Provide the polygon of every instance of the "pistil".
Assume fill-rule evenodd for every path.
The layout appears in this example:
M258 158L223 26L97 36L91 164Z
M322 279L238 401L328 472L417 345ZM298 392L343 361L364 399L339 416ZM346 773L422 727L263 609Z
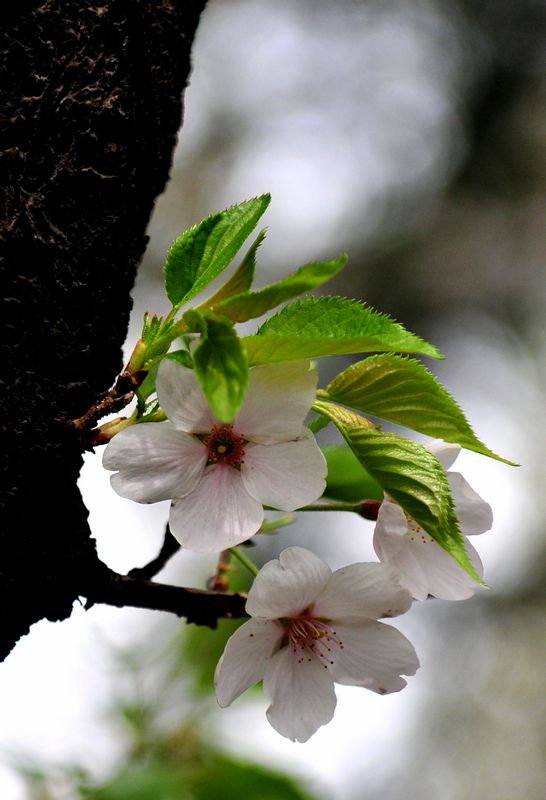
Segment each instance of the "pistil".
M235 431L232 425L214 425L210 433L204 440L208 450L208 463L226 463L232 466L238 467L243 463L245 454L244 445L246 440L239 432Z

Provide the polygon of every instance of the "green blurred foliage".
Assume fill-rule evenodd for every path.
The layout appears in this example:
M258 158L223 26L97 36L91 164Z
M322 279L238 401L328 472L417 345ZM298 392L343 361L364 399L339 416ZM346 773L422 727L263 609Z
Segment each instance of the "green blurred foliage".
M218 627L214 630L198 626L189 627L185 635L180 642L180 665L186 672L186 677L190 678L193 690L198 697L210 696L216 666L228 639L245 620L225 620L218 620Z
M312 800L311 795L304 791L291 779L271 770L212 751L203 753L202 743L198 756L189 760L187 750L182 758L173 763L152 761L146 765L122 773L106 785L94 788L80 787L82 800L216 800L220 797L225 800Z
M347 445L327 445L322 448L328 465L327 485L325 495L333 499L350 502L356 502L366 499L382 500L384 495L381 487L378 482L373 479L360 463L355 455Z

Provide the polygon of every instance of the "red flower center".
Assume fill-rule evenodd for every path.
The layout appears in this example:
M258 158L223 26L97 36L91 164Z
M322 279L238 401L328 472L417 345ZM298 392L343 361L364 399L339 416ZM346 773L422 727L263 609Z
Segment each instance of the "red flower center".
M209 463L226 463L232 466L238 466L243 463L245 452L244 448L245 440L241 434L234 430L232 425L214 425L210 433L204 440L208 450L208 459Z

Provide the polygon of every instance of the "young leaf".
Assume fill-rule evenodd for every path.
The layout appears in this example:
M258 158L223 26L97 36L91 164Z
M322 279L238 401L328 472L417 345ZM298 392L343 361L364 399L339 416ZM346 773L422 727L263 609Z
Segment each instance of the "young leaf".
M201 309L207 309L215 312L219 303L229 298L247 291L251 287L254 277L256 266L256 257L257 251L264 240L266 235L266 229L262 229L245 255L240 265L232 276L223 286L199 307Z
M214 310L235 322L242 322L261 316L269 310L288 300L322 285L333 277L343 268L347 261L347 256L343 253L338 259L324 262L315 262L302 266L293 274L282 280L256 291L248 291L229 298L215 305Z
M147 312L145 312L141 336L142 340L147 344L151 343L155 338L161 328L164 319L155 314L151 315Z
M307 298L289 305L265 322L254 335L243 338L250 364L262 364L290 360L375 351L381 351L417 353L438 358L442 357L437 349L417 336L405 330L401 324L361 303L342 297L325 296L320 298Z
M418 361L391 354L382 354L371 357L352 365L333 380L321 395L359 410L404 426L434 438L439 438L504 462L511 463L494 453L476 437L463 412L450 394L428 370Z
M270 201L270 195L266 194L252 199L212 215L183 233L174 241L168 253L164 269L167 294L174 307L179 307L197 295L229 265L264 213Z
M196 375L207 399L215 415L220 422L227 424L231 423L238 412L244 400L248 386L248 369L245 351L230 321L209 312L202 312L192 309L183 316L191 331L201 332L201 339L193 354Z

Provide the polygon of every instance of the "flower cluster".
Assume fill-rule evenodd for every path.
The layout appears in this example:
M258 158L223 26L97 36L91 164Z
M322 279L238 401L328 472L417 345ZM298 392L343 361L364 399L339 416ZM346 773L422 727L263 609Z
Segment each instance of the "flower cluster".
M400 615L409 609L414 601L432 596L456 601L470 596L477 585L458 563L387 494L379 506L372 545L381 563L356 563L334 572L310 550L291 546L260 569L249 592L246 609L250 618L229 638L215 675L217 701L223 708L260 680L270 701L266 718L281 735L303 743L333 716L336 703L334 683L360 686L381 694L400 691L420 665L412 645L397 629L378 620ZM316 397L317 372L308 360L252 367L246 400L230 425L216 419L193 370L167 358L159 365L156 384L158 402L166 417L165 421L132 425L118 433L107 446L102 463L112 474L111 485L122 496L141 503L171 500L169 523L172 534L185 547L198 552L215 552L234 547L257 534L264 520L264 506L290 512L318 500L325 490L326 460L304 421ZM457 472L449 471L461 448L436 440L427 445L446 471L466 548L477 575L483 575L481 561L466 536L483 533L492 526L491 508Z
M458 403L418 358L442 358L437 348L364 302L334 295L309 295L343 270L348 256L305 264L288 276L258 289L253 288L257 251L266 234L262 229L231 276L200 304L188 306L219 278L230 265L268 207L270 194L263 194L213 214L179 235L171 245L164 264L165 288L171 307L165 317L146 313L140 338L114 387L73 425L85 433L85 446L108 443L102 460L117 494L139 503L170 501L169 530L182 547L201 553L219 553L218 566L208 585L218 594L229 589L230 558L237 558L254 577L245 607L248 618L228 641L215 675L217 701L223 708L260 680L270 701L267 717L276 731L302 743L332 718L336 704L335 683L357 686L382 694L400 691L420 666L412 644L393 626L380 620L398 616L429 597L452 601L470 597L482 581L483 565L469 538L492 528L492 509L452 467L461 447L439 439L423 445L406 436L383 429L377 418L423 435L433 434L505 463L476 436ZM267 511L351 510L374 523L373 546L378 562L352 564L334 572L313 552L290 546L259 570L240 546L260 532L268 533L294 521L293 513L265 518ZM314 359L349 355L360 357L319 389ZM344 442L327 461L313 434L332 423ZM134 393L138 396L133 414L89 429L101 415L119 409ZM240 336L235 325L266 317L253 334ZM229 602L242 597L211 598L227 617ZM160 556L174 548L168 538Z

